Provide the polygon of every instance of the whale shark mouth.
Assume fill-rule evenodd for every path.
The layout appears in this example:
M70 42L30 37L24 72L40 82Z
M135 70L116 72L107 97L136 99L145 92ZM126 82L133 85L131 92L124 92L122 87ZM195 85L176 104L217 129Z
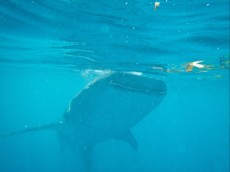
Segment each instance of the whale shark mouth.
M117 87L132 91L146 93L144 94L162 95L166 94L166 86L164 82L162 81L151 78L146 77L132 74L124 73L120 74L117 74L117 76L113 78L110 82L111 85Z

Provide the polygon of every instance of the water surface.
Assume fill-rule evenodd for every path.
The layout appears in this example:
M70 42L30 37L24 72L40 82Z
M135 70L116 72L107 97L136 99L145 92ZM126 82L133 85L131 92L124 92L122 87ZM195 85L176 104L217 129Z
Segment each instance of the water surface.
M157 108L131 130L139 142L139 151L135 152L125 143L117 141L110 141L97 146L93 153L93 172L143 171L152 172L229 172L229 0L196 0L192 1L166 0L160 1L160 6L154 10L155 1L143 0L115 0L111 1L97 0L53 0L5 0L0 2L0 135L29 126L36 126L60 120L72 97L82 89L88 83L97 77L110 71L133 72L163 80L167 85L168 89L166 98ZM54 132L46 131L15 137L0 141L0 172L22 171L26 172L57 171L84 171L80 156L69 149L60 151L60 146ZM189 64L196 61L205 66L199 68L195 66L189 70Z

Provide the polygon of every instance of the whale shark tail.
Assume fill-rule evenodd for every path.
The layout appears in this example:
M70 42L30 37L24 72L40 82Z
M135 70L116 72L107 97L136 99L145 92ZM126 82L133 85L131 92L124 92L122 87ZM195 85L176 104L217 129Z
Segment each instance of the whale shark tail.
M26 127L25 129L21 130L8 133L4 135L0 136L0 138L7 138L11 136L18 135L31 132L44 130L51 129L55 129L60 125L62 124L62 120L61 122L51 123L53 124L42 125L34 127L28 128Z

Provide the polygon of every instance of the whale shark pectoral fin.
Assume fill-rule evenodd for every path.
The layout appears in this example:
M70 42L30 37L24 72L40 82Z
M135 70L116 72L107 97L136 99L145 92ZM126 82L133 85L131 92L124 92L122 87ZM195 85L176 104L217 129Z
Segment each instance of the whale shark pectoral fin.
M18 135L31 132L43 130L50 129L55 129L59 126L62 125L62 120L61 122L49 124L47 125L43 125L35 127L29 128L26 127L26 128L22 130L16 131L0 136L0 138L6 138L11 136Z
M116 139L121 140L127 143L136 151L138 150L138 144L135 138L130 130L127 131L123 134L117 137L116 138Z

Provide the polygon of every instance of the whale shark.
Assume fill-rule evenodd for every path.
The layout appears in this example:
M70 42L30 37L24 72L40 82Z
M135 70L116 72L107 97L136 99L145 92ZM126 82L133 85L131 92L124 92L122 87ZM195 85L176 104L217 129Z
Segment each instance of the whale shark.
M9 133L0 138L5 138L11 136L35 131L51 129L56 131L59 141L74 149L77 147L81 155L87 172L91 171L92 161L91 153L93 148L98 144L114 139L121 140L129 144L134 150L138 149L137 141L132 133L131 129L156 107L161 103L166 94L166 85L163 81L141 75L131 74L133 73L112 72L98 78L91 82L71 100L61 120L51 124L39 126Z

